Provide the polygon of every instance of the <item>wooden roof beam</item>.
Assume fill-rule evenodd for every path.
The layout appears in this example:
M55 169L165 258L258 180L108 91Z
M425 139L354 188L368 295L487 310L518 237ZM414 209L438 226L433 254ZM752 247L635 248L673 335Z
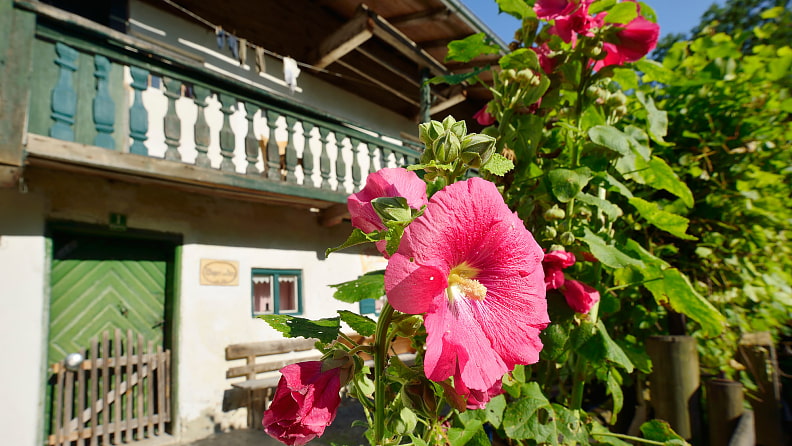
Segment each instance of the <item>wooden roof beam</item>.
M361 45L373 36L374 23L369 17L364 9L359 9L355 16L325 39L318 45L314 59L313 65L319 68L324 68L337 61L345 55L356 48Z
M396 26L410 26L447 19L451 15L451 11L444 7L438 7L440 8L431 9L414 13L391 17L386 20Z

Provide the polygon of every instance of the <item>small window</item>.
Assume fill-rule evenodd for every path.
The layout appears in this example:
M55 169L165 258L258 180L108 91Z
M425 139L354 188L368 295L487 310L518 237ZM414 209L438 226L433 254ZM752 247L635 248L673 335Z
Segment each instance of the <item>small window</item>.
M302 272L298 270L286 270L252 269L252 308L254 316L265 314L302 314Z

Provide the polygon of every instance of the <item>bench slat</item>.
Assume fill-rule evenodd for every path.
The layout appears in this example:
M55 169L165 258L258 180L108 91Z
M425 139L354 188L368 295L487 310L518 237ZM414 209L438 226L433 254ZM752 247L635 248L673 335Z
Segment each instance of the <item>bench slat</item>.
M276 361L271 361L251 364L233 367L229 367L226 374L227 379L236 377L247 376L252 373L256 374L266 372L279 370L287 365L298 362L318 360L323 356L318 351L317 354L313 355L296 358L289 358ZM265 358L257 358L260 360Z
M245 381L237 383L232 384L233 387L241 389L250 390L256 390L269 388L276 387L280 379L280 375L275 377L265 378Z
M256 342L230 345L226 347L226 360L241 359L245 359L251 356L263 356L277 354L288 353L294 351L304 351L314 349L316 339L284 339L286 340Z

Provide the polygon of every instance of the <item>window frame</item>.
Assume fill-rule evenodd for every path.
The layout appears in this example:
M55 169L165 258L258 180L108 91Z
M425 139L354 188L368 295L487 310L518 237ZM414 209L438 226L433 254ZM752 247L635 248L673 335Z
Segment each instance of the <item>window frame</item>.
M303 306L302 277L303 271L299 269L282 269L260 268L252 268L250 285L251 287L250 302L251 314L254 318L261 315L275 314L296 315L302 315L303 311ZM272 277L273 283L272 294L273 292L273 312L269 313L255 312L255 285L254 281L255 277L265 275ZM296 289L297 311L280 312L280 283L279 276L295 276L297 281Z

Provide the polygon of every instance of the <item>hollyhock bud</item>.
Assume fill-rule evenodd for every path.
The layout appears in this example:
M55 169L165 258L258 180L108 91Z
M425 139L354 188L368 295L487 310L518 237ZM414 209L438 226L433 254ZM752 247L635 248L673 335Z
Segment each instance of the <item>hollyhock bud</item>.
M326 427L331 424L335 417L340 403L340 388L348 380L348 370L338 365L344 362L334 361L326 363L321 361L309 361L289 365L281 369L282 376L279 382L272 402L264 414L262 424L269 435L288 445L302 445L323 434Z
M592 287L588 285L575 280L566 280L560 288L564 296L567 303L575 312L583 314L588 313L595 304L600 301L600 295L598 291Z
M493 125L496 121L494 116L487 112L487 105L486 105L473 115L473 119L477 121L480 125L485 126Z

